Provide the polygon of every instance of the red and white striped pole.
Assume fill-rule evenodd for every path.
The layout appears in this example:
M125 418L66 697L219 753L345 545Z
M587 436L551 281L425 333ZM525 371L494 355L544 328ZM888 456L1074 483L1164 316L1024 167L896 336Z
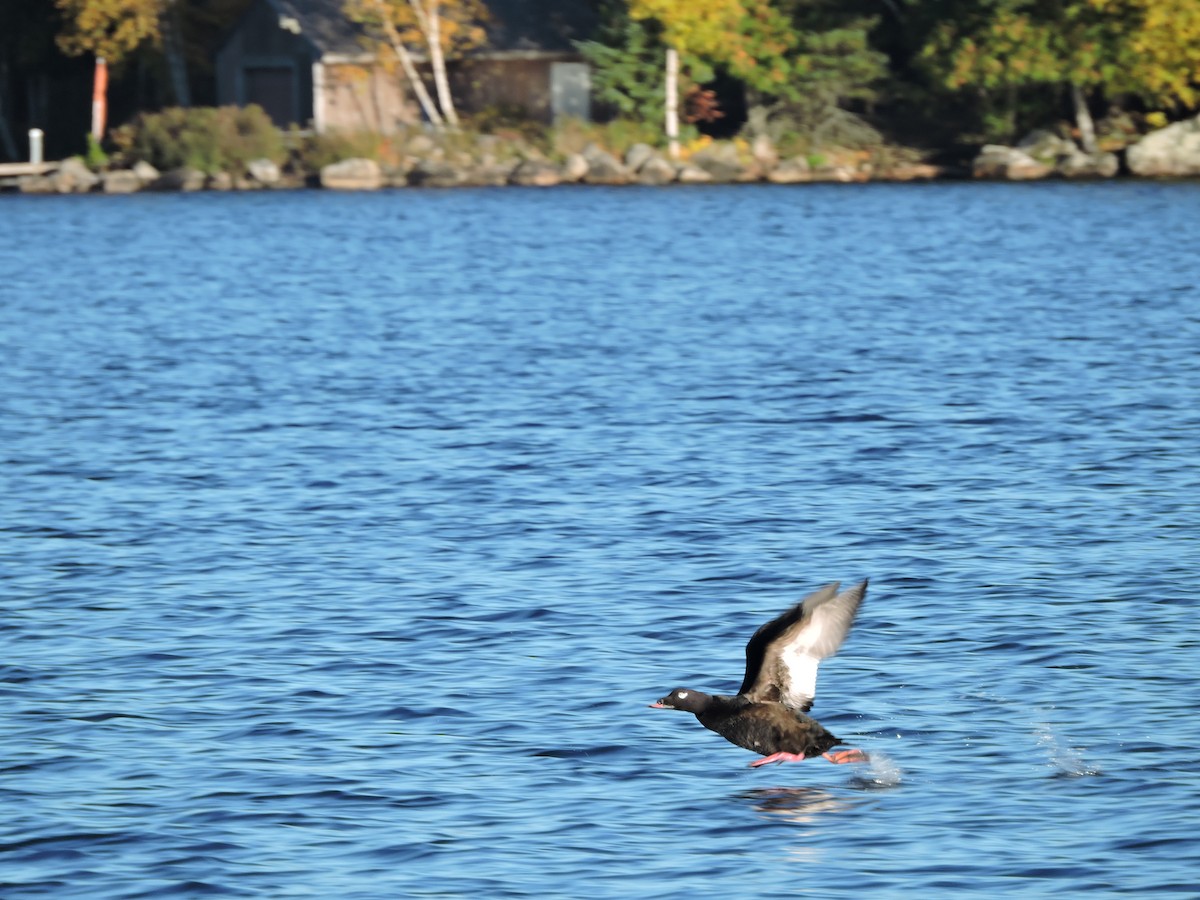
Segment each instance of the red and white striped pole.
M106 61L103 57L96 57L92 106L92 123L91 132L97 143L102 140L106 124L106 100L108 77Z

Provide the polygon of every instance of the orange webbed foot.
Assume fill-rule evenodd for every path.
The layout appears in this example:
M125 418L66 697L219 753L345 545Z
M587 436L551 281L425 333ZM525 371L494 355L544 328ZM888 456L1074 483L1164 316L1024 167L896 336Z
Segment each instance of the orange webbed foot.
M827 752L823 754L824 758L835 764L842 764L860 762L867 762L871 759L866 752L859 749L848 749L844 750Z
M778 752L754 761L750 763L750 767L757 767L773 763L792 762L796 762L803 761L806 757L802 754L795 754L783 752Z

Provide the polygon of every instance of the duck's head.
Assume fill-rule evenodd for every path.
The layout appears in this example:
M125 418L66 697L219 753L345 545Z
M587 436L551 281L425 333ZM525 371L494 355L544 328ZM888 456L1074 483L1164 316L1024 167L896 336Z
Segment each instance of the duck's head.
M711 696L703 692L680 688L676 688L663 698L649 705L651 708L677 709L699 714L706 708L711 700Z

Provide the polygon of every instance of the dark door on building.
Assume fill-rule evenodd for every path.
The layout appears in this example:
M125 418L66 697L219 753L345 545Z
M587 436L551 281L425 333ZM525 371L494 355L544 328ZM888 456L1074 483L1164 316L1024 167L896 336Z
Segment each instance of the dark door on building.
M289 66L248 67L244 70L245 104L257 104L263 108L277 126L284 128L294 123L298 124L298 112L296 108L297 88L294 68Z

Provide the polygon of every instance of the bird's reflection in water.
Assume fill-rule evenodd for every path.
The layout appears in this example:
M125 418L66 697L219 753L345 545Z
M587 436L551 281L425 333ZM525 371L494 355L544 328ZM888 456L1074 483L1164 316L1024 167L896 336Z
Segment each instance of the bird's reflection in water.
M752 802L756 811L801 826L814 826L822 817L844 813L858 803L819 788L807 787L776 787L757 789L747 792L742 796ZM788 857L807 863L819 862L825 853L822 847L800 843L787 848ZM796 837L802 841L816 836L817 828L811 827L797 832Z
M775 787L750 790L743 795L752 802L757 811L781 817L798 824L811 824L824 814L843 812L853 807L856 803L819 788L809 787Z

